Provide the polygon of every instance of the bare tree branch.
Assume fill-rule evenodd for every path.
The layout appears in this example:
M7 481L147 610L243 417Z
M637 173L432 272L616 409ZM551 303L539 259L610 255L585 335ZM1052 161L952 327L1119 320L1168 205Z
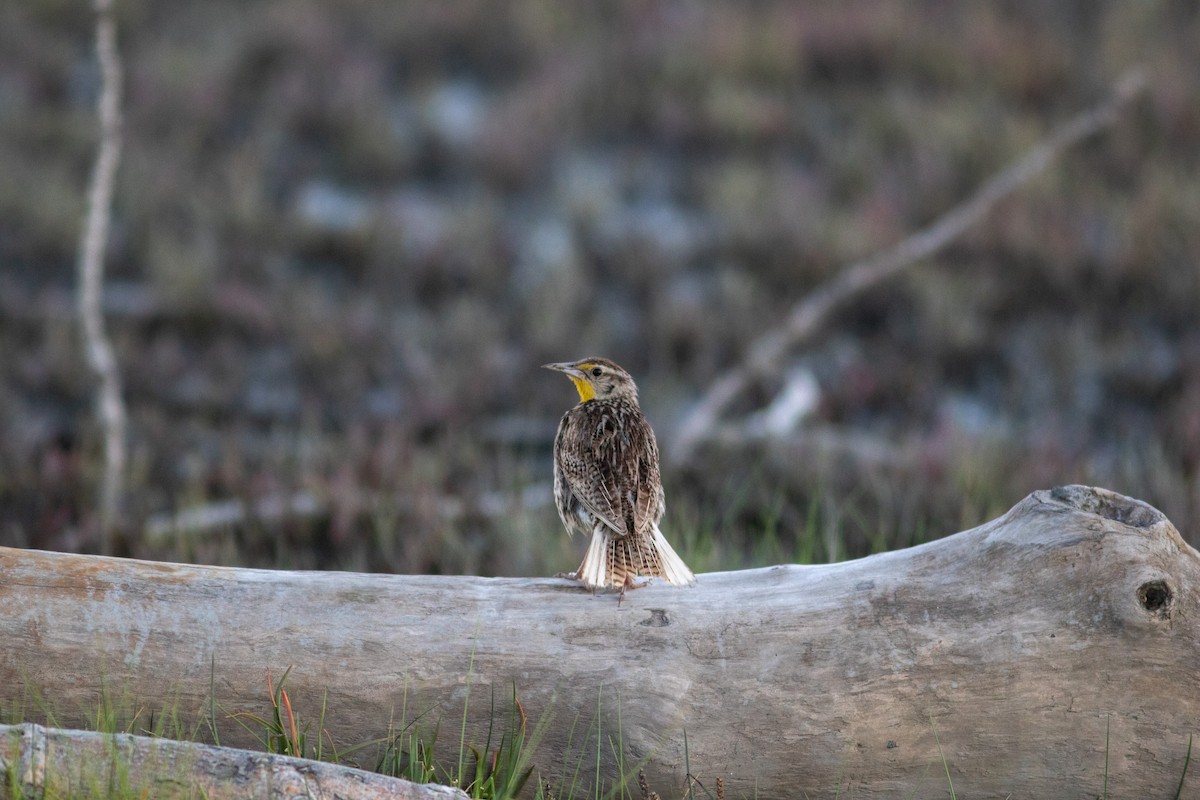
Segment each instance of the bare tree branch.
M108 551L110 529L115 522L121 496L126 457L126 411L123 400L119 368L105 330L101 307L105 249L107 242L115 175L121 151L121 65L116 43L116 26L112 11L112 0L95 0L97 53L102 77L98 105L100 140L89 189L88 202L78 265L78 305L84 349L89 366L99 381L97 413L104 436L104 468L99 501L100 549Z
M1074 117L981 186L976 193L930 225L890 248L854 262L796 304L783 324L757 338L744 361L716 380L677 430L670 457L678 463L689 460L708 431L714 429L721 415L755 378L776 371L789 351L818 332L833 312L849 300L939 251L979 221L996 203L1033 178L1068 149L1113 124L1123 106L1145 89L1147 83L1140 69L1130 70L1118 80L1110 97L1097 106Z

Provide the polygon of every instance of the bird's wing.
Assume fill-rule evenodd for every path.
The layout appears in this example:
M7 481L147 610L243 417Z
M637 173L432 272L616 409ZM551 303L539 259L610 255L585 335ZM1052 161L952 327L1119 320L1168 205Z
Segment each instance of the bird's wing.
M651 428L644 418L640 418L635 437L641 441L632 442L634 450L638 455L635 461L635 471L628 479L633 491L630 499L632 504L635 529L640 533L649 533L661 517L663 513L662 489L659 456L655 437Z
M583 414L572 414L566 422L568 428L560 438L558 462L567 486L588 512L601 520L617 534L623 536L628 533L623 505L622 481L618 479L620 444L614 441L618 438L602 418L594 428Z
M638 410L616 407L609 413L592 419L581 415L570 422L581 426L564 437L559 457L565 477L572 492L589 512L600 519L617 534L623 536L631 532L648 533L662 516L663 507L658 450L652 429Z

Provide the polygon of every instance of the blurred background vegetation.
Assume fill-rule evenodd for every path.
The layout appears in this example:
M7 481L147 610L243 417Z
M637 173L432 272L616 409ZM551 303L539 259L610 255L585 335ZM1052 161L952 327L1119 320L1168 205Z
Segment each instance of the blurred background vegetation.
M1193 543L1200 491L1200 11L1182 0L1068 2L752 3L373 2L117 0L120 45L126 68L125 146L114 210L105 305L131 411L131 464L118 554L256 566L537 576L573 568L584 543L567 541L549 499L551 435L575 391L540 363L604 354L632 370L668 460L675 427L709 385L804 296L852 260L890 245L938 217L1068 116L1101 100L1124 68L1145 64L1151 89L1113 128L1062 159L942 254L850 305L786 367L817 389L810 413L793 429L754 443L716 442L666 471L668 536L697 571L779 562L841 559L936 538L997 516L1033 489L1078 481L1137 495L1165 511ZM76 248L96 138L93 18L87 2L42 0L0 6L0 545L93 550L100 440L73 314ZM765 409L784 386L784 373L755 386L732 416Z

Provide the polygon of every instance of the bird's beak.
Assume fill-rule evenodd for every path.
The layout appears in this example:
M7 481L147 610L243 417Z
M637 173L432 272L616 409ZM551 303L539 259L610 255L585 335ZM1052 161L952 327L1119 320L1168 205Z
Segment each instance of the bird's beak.
M575 378L583 379L586 375L575 366L574 362L560 362L556 363L543 364L543 368L561 372Z

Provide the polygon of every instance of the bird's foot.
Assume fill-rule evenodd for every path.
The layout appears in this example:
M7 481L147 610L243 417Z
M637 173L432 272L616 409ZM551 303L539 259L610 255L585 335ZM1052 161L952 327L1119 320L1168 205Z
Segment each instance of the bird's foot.
M564 579L578 583L594 595L601 592L612 591L616 587L611 587L604 585L595 585L590 583L581 576L581 569L573 572L560 572L555 574L556 578Z

